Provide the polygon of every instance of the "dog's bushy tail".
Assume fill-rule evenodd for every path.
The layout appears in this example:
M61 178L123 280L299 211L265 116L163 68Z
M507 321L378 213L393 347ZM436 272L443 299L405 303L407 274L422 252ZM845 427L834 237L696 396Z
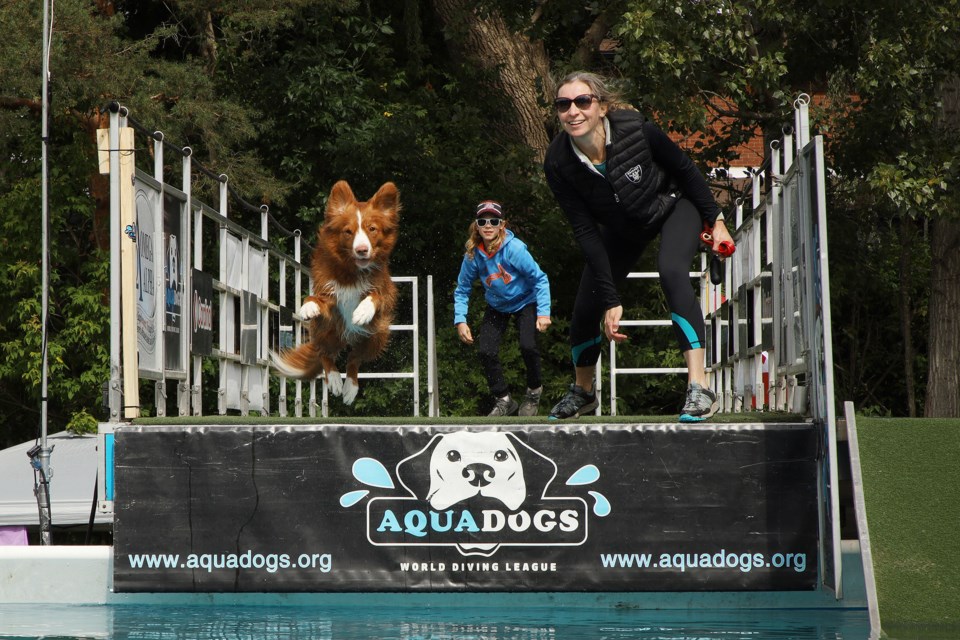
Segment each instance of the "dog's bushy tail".
M323 373L323 366L320 357L319 352L312 342L307 342L294 349L278 353L271 351L270 356L272 366L282 375L286 377L307 380L315 378Z

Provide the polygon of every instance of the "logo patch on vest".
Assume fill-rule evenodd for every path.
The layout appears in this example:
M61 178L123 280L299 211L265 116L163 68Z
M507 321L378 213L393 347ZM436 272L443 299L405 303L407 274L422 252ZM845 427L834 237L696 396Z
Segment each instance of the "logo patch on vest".
M642 176L643 171L641 165L636 165L630 169L625 173L625 177L633 184L639 183Z

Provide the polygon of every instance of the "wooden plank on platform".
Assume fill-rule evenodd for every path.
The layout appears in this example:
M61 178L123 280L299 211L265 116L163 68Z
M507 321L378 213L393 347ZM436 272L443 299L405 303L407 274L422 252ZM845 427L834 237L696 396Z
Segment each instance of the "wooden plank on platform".
M126 419L139 417L139 387L137 337L137 309L136 242L125 233L126 228L136 229L136 215L135 194L133 181L135 169L134 146L134 129L129 127L123 127L119 129L120 139L119 147L120 195L120 229L112 232L122 234L121 247L121 306L123 386L123 414Z

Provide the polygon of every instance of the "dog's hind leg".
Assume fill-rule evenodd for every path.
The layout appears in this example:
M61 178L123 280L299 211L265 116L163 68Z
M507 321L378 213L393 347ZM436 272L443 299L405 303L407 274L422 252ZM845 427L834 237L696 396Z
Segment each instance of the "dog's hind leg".
M374 360L384 351L389 340L389 324L385 322L385 327L369 336L351 348L346 363L346 379L343 390L343 399L346 404L351 404L359 391L359 370L361 363Z
M322 356L321 361L323 365L324 375L327 385L329 393L335 396L341 396L343 393L343 380L336 366L335 360L327 356Z
M359 391L359 361L349 358L347 363L346 372L346 379L343 385L343 390L342 397L345 404L349 405L353 403Z

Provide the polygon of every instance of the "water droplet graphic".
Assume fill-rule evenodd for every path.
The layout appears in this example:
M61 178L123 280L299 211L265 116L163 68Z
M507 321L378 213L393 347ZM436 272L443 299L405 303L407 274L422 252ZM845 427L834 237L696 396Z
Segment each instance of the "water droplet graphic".
M357 503L364 497L369 494L369 490L354 490L356 491L349 492L341 496L340 501L340 505L345 508L350 507Z
M382 488L393 489L395 486L386 468L378 461L371 458L365 457L356 460L353 465L352 470L354 477L359 481L367 485Z
M610 514L611 510L611 505L605 496L595 491L588 491L588 494L592 496L595 500L595 504L592 511L599 517L604 517Z
M599 479L600 473L597 467L591 464L583 466L573 474L570 477L566 482L567 485L575 486L580 485L586 485L595 482Z

